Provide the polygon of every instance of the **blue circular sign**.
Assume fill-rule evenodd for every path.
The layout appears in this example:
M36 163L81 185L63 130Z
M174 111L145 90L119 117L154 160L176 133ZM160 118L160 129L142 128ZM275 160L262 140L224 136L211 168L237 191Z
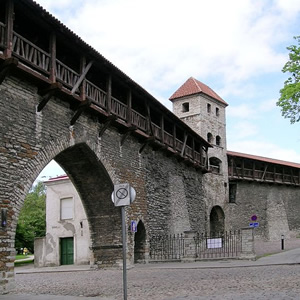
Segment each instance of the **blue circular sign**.
M257 216L256 215L252 215L251 218L252 221L256 221L257 220Z

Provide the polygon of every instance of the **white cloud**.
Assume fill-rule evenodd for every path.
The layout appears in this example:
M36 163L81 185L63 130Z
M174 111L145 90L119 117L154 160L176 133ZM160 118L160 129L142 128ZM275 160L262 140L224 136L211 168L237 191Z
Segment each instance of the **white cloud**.
M282 39L286 32L289 25L285 16L291 16L292 0L277 1L242 0L244 1L230 0L226 1L220 0L206 1L202 0L188 0L184 2L180 0L162 0L142 1L138 0L84 1L52 1L40 0L39 2L48 8L56 11L60 8L65 8L60 13L66 24L107 58L148 90L162 93L168 91L171 85L181 85L188 77L193 76L203 80L213 73L219 76L224 80L224 86L229 85L241 88L245 81L252 77L260 74L279 71L286 60L285 54L276 51L276 46ZM74 10L74 5L80 5L80 9Z

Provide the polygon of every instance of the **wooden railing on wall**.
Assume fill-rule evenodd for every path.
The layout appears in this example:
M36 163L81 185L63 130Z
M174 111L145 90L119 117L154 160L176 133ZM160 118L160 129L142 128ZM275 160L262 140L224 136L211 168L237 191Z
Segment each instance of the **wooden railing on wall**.
M198 141L199 149L194 149L168 132L165 131L163 127L158 126L149 120L149 116L144 116L119 100L111 96L111 91L109 94L90 81L84 78L84 95L94 106L98 107L109 114L113 114L122 120L128 123L147 134L152 134L154 138L195 163L205 168L205 160L202 153L203 141ZM63 88L69 91L70 94L74 94L80 97L80 84L77 83L80 78L81 74L77 72L56 58L56 49L52 47L52 51L48 53L30 41L14 31L12 32L11 55L19 60L21 64L25 65L29 69L33 70L37 74L42 75L45 79L52 83L56 81L62 84ZM6 25L0 22L0 47L5 51L6 45ZM53 44L55 48L57 43ZM76 87L74 92L74 85Z
M229 178L237 180L246 180L263 182L289 184L300 185L300 181L299 174L293 174L293 168L284 167L289 170L289 174L284 173L283 167L275 166L270 164L269 167L272 171L266 171L262 170L245 168L233 166L235 167L229 166Z

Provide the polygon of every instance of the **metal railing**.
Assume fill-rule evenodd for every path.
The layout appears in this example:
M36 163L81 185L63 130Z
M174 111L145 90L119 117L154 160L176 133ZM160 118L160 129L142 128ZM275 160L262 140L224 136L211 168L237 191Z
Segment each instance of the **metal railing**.
M154 261L175 260L179 260L184 258L205 259L232 258L236 258L241 254L242 246L241 231L230 231L215 234L197 233L191 238L187 238L182 234L172 235L156 236L150 239L150 260Z
M169 235L153 237L150 242L150 259L155 260L176 260L181 259L184 255L184 239L183 234L178 234L176 235Z
M204 259L223 258L231 258L236 257L240 254L241 250L241 231L228 231L230 232L218 233L212 233L209 235L205 233L199 233L194 237L195 245L196 258Z

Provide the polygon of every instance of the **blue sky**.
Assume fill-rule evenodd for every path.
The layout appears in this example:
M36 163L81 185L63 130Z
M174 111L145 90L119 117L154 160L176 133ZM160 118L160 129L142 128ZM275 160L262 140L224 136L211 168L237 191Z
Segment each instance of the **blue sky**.
M291 125L289 120L283 118L276 102L287 75L280 72L288 58L288 51L286 47L294 43L293 37L300 34L300 0L180 0L52 0L37 0L37 2L55 16L84 40L170 109L171 105L169 98L191 75L206 84L218 93L229 105L227 109L227 146L229 150L291 161L300 163L300 124ZM62 172L54 168L50 172L54 177Z

